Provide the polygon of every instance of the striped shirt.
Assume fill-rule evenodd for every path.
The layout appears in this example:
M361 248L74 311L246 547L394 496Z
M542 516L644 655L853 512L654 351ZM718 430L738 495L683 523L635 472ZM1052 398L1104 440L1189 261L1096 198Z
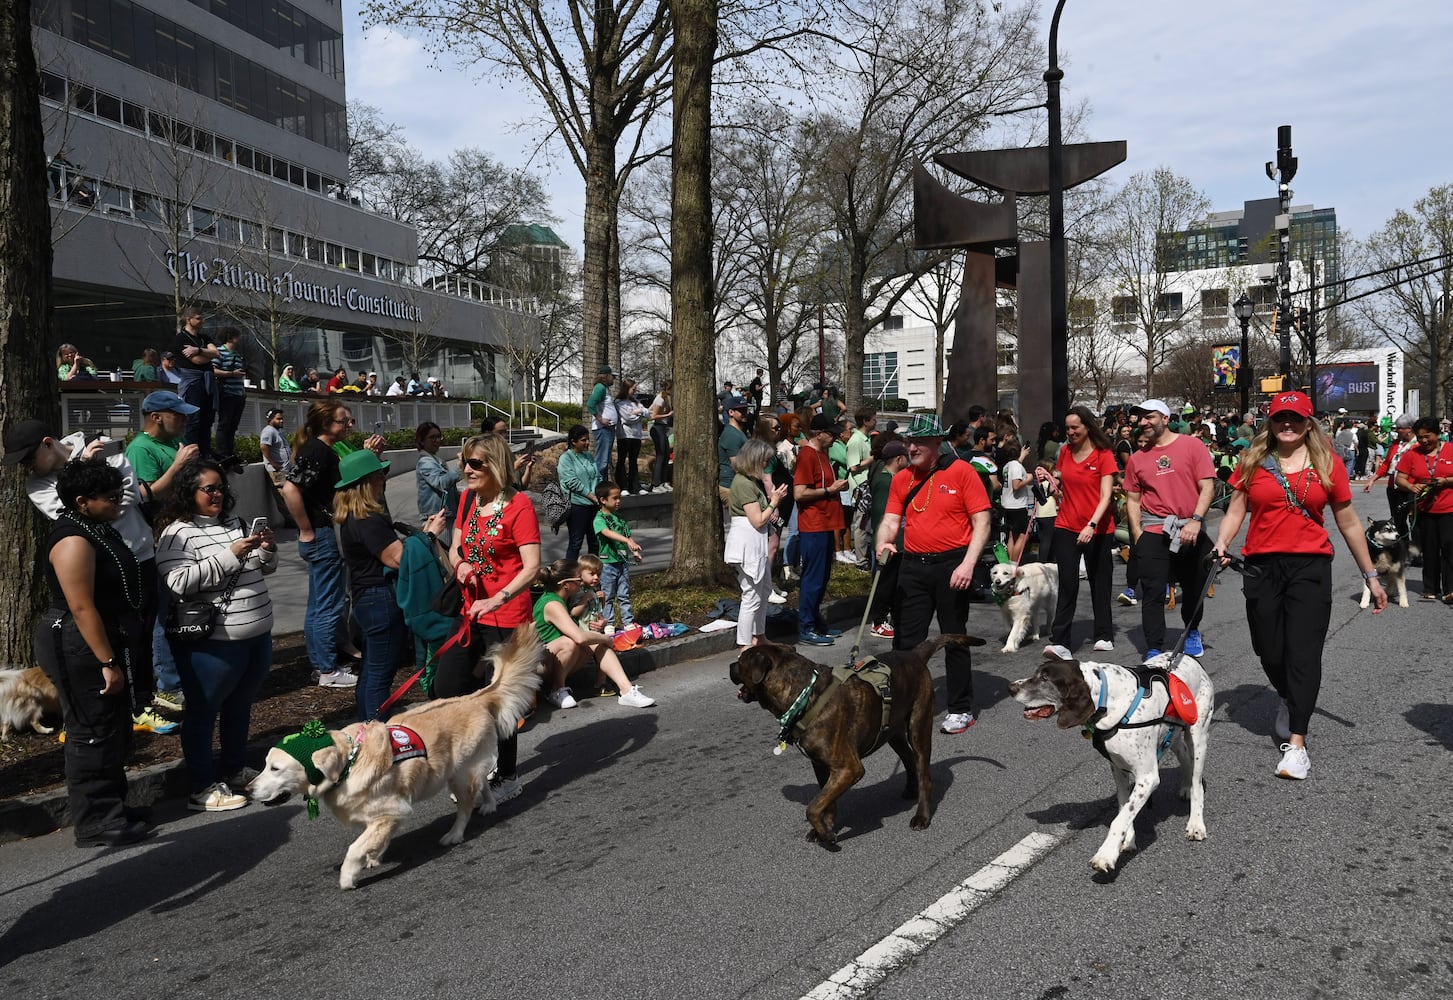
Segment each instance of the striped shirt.
M229 601L218 617L212 639L231 640L249 639L271 632L273 617L270 596L263 575L277 569L277 553L258 548L251 552L240 563L229 546L246 535L243 523L235 518L223 525L210 517L197 516L192 522L178 521L168 525L157 542L157 568L173 600L219 602L226 591L233 574L241 570Z
M213 369L225 372L245 372L245 364L242 354L223 345L218 345L219 356L213 363ZM245 377L229 377L217 379L222 395L241 397L245 396Z

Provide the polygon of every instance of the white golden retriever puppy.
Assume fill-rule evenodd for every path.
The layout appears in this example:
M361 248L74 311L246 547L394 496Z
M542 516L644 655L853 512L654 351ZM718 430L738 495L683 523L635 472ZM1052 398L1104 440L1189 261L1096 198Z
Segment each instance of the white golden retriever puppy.
M1009 632L1002 651L1009 654L1017 651L1026 639L1039 640L1041 619L1047 634L1052 624L1058 597L1058 574L1056 565L1041 563L1019 565L1000 563L990 570L991 589L996 602L1000 604Z

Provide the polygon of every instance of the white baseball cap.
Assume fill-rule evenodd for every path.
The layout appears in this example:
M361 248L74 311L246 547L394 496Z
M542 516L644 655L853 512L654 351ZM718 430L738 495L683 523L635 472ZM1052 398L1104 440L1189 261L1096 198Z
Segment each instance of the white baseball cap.
M1132 408L1132 413L1136 414L1140 414L1148 412L1156 412L1168 417L1172 414L1168 406L1163 400L1153 398L1145 400L1138 405Z

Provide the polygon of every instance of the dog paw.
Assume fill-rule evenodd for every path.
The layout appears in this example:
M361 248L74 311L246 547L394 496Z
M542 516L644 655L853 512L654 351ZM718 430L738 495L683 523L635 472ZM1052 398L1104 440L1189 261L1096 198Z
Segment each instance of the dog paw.
M925 830L929 828L931 821L931 817L915 815L910 822L910 828L914 830Z
M1001 653L1012 653L1017 651L1017 647L1007 645L1001 648Z
M440 846L449 847L460 844L463 840L464 835L463 830L456 830L452 828L440 838L439 842Z
M1113 871L1115 867L1117 856L1108 854L1102 852L1097 854L1090 860L1090 866L1095 870L1102 873L1108 873Z
M816 829L810 830L805 838L811 843L816 843L830 850L835 851L839 849L835 833L820 834Z
M1185 838L1190 841L1204 841L1207 836L1207 831L1204 822L1193 820L1187 824Z
M356 886L356 877L347 873L340 875L339 885L341 890L353 890Z

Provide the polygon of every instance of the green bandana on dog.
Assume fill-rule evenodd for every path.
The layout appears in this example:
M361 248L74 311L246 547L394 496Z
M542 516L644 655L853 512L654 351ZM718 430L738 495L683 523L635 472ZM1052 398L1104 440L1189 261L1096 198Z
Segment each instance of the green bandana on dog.
M315 719L305 724L300 732L286 737L277 744L277 748L294 758L303 766L310 785L317 788L326 778L313 762L312 757L317 750L332 746L333 741L322 721ZM318 800L312 796L306 796L307 811L310 819L316 819L319 814Z

